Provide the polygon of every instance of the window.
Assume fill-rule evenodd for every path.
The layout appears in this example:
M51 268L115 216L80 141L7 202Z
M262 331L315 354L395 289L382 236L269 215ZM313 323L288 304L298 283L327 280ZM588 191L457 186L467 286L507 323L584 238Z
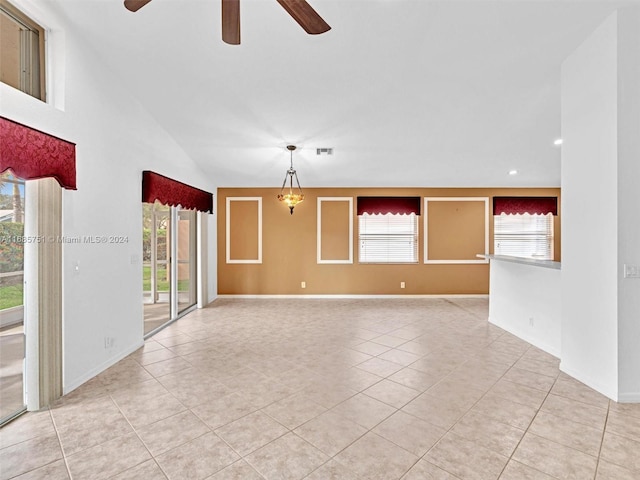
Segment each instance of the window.
M38 25L10 4L5 0L0 0L0 81L41 100L45 101L44 64L44 29Z
M550 213L546 215L533 215L527 213L523 214L503 214L494 216L494 254L522 257L529 257L544 260L553 260L553 215Z
M373 215L365 213L358 216L359 224L359 262L364 263L418 263L418 216L413 213L406 215L395 215L390 213Z

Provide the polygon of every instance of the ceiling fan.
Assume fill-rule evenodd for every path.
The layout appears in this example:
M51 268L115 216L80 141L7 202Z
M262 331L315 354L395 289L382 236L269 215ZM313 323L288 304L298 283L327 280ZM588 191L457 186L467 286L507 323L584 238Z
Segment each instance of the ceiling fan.
M310 5L306 0L276 0L308 34L321 34L327 32L331 28ZM240 45L240 0L222 0L222 37L223 41L229 44L236 45ZM133 12L137 11L152 0L124 0L124 7Z

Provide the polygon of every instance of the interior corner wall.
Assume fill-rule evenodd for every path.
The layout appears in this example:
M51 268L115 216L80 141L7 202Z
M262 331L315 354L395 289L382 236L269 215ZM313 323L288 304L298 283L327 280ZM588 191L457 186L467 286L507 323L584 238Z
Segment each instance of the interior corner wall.
M54 103L44 103L4 84L0 84L0 115L67 140L77 144L77 191L63 191L63 258L63 380L65 394L133 351L143 343L142 263L142 220L141 183L143 170L151 170L212 192L212 184L202 184L203 174L181 148L128 91L122 79L114 77L106 63L87 48L82 36L57 13L54 4L47 2L34 3L15 0L16 5L35 18L47 29L50 55L48 69L55 97ZM213 248L208 255L215 262L216 252ZM106 243L91 240L107 237ZM105 338L113 339L110 347ZM210 275L215 275L215 265ZM111 243L110 238L120 239Z
M618 17L618 205L618 275L622 278L618 285L619 401L640 403L640 288L640 278L624 278L624 264L640 266L640 194L638 186L640 179L640 6L622 8Z
M613 399L618 399L618 159L617 34L617 16L615 12L601 25L563 62L561 77L561 128L563 141L561 182L562 192L562 229L563 233L561 369L579 380ZM592 220L598 221L596 229Z

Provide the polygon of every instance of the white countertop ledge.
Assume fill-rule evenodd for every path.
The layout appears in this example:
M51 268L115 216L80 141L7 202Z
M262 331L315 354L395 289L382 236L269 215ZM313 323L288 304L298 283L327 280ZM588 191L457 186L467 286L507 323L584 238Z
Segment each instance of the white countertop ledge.
M485 254L477 254L476 256L479 258L483 258L488 260L497 261L502 261L522 264L540 267L561 270L561 262L559 262L548 260L540 260L532 258L518 257L501 255Z

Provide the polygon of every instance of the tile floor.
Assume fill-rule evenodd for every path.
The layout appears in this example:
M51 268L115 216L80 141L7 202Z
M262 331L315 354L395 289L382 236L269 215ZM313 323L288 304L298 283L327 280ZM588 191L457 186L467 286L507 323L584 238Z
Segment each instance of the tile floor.
M640 405L617 404L558 371L558 360L487 323L487 300L477 299L300 300L220 300L205 309L193 312L146 342L144 347L67 396L50 409L24 415L0 431L0 479L62 479L296 479L321 480L428 479L592 479L637 480L640 476Z

